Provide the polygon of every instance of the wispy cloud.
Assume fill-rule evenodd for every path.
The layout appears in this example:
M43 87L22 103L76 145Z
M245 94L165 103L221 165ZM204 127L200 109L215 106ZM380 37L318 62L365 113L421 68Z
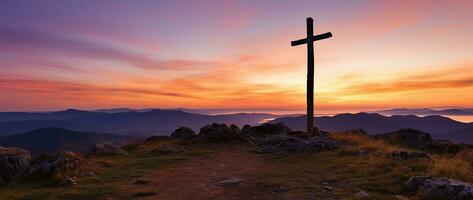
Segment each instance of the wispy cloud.
M49 56L54 56L54 54L64 55L86 59L93 59L115 61L126 63L134 67L145 69L174 70L199 69L212 67L216 65L216 62L197 60L175 59L156 59L144 54L121 48L114 47L106 44L62 35L55 33L30 29L6 27L0 27L0 51L11 53L14 52L24 55L31 54L45 54Z
M473 64L472 66L460 67L446 68L428 72L421 72L413 74L404 75L392 80L385 80L385 82L367 82L355 84L355 82L349 86L342 89L341 94L351 94L364 95L398 93L407 93L415 91L421 91L441 89L454 89L469 88L473 87L473 75L468 73L463 73L473 69ZM346 79L342 80L346 82Z

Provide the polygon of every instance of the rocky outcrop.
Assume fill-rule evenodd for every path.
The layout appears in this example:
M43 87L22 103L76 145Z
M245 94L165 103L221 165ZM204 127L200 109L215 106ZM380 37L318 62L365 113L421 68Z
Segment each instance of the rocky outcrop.
M211 125L207 125L201 128L199 134L197 138L202 141L217 142L215 143L222 142L228 142L245 141L246 139L244 135L243 135L238 127L234 125L228 126L225 124L214 123Z
M255 150L260 153L268 153L282 151L294 152L313 151L333 150L338 149L341 145L340 143L334 140L329 137L324 135L311 137L307 138L303 137L288 136L282 135L277 135L270 138L264 140L259 143L260 150Z
M375 138L380 139L382 139L390 143L404 145L413 148L425 149L431 145L432 141L430 134L418 130L412 129L400 129L400 130L393 132L377 135L376 134Z
M67 151L59 151L55 154L51 155L44 154L33 160L28 170L26 175L30 177L41 176L39 177L49 176L64 175L73 174L80 170L85 166L85 159L80 155L76 153Z
M95 146L90 150L89 155L125 155L128 153L120 147L119 146L107 143L97 143L99 144L95 144Z
M242 128L242 132L253 137L264 137L274 135L285 135L290 133L291 131L287 126L282 123L273 124L267 123L257 126L252 126L246 125Z
M430 134L418 130L412 129L400 129L400 130L393 132L377 135L373 137L376 139L381 139L389 143L396 145L401 145L413 148L431 151L431 152L442 153L455 154L463 150L468 149L473 149L473 145L463 144L456 144L447 140L433 140Z
M407 191L415 193L420 192L424 195L426 199L447 200L469 200L473 199L473 184L463 182L447 178L435 178L427 176L416 176L411 178L404 183L404 187Z
M29 167L31 159L31 155L29 151L24 149L16 148L6 148L0 146L0 185L11 181L23 175Z
M394 159L399 159L408 160L413 159L411 160L421 159L425 159L429 160L430 158L428 154L426 153L420 152L416 152L398 151L395 151L388 153L384 156L387 158Z
M181 127L177 129L171 134L171 138L175 138L186 139L194 138L196 135L196 133L191 129L187 127Z

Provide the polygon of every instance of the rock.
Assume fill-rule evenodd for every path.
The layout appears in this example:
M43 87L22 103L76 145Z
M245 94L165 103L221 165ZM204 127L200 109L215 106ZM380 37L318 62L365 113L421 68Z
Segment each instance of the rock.
M126 151L119 147L119 146L107 143L98 143L90 150L89 154L92 155L124 155L128 154Z
M274 135L285 135L290 133L291 131L287 126L282 123L273 124L269 123L267 123L257 126L253 126L246 125L242 128L242 132L253 137L264 137Z
M199 134L197 138L200 140L218 143L223 142L246 141L246 139L243 135L238 127L232 124L229 128L226 124L222 124L214 123L211 125L207 125L201 128Z
M421 192L425 195L427 199L448 200L454 199L457 200L469 200L473 199L473 185L469 183L447 178L435 178L427 176L414 176L404 183L404 187L407 191L412 192Z
M328 191L332 191L334 188L330 186L323 186L324 189Z
M431 144L428 149L428 150L433 151L439 153L443 153L456 154L464 150L469 150L473 149L473 145L467 144L456 144L450 141L446 140L433 140Z
M62 186L77 185L77 178L75 177L70 177L72 178L68 178L60 182L60 183L57 185Z
M81 169L86 165L85 160L83 157L76 153L67 151L58 151L57 153L52 155L48 155L44 154L33 160L27 172L27 176L31 177L36 176L54 176L60 174L62 175L67 174L74 174Z
M145 139L146 142L161 141L169 140L171 138L168 136L151 136Z
M420 149L438 153L442 153L455 154L463 150L468 149L473 149L473 145L463 144L456 144L450 141L446 140L433 140L430 134L418 130L412 129L401 129L394 132L382 134L373 137L375 138L384 140L391 144L408 146L408 147Z
M408 200L410 199L401 195L396 195L395 197L399 200Z
M380 139L382 139L390 143L395 144L399 144L414 148L424 149L430 146L432 142L432 138L431 138L430 134L418 130L412 129L400 129L400 130L393 132L377 135L376 134L375 138Z
M29 151L24 149L18 148L6 148L0 146L0 185L11 181L17 178L25 173L29 166L31 161L31 155Z
M370 197L369 194L362 190L359 190L359 192L355 193L355 197L359 199L366 199Z
M168 145L162 145L158 146L156 149L152 150L155 152L162 153L176 153L183 152L186 150L181 147L179 147Z
M171 134L171 138L175 138L186 139L194 138L196 135L196 133L191 129L187 127L181 127L177 129L172 133Z
M392 151L394 152L387 153L385 156L386 158L397 159L409 160L410 159L425 159L429 160L430 158L428 154L427 153L417 152L398 151L397 151Z
M85 171L85 172L81 174L81 176L88 177L95 177L96 176L94 172L90 171Z
M268 153L282 151L296 152L309 151L314 151L333 150L338 149L341 145L340 143L334 140L327 136L318 136L307 138L303 138L292 136L285 136L277 135L270 138L264 140L259 143L260 150L255 150L259 153Z
M242 183L242 179L241 179L237 177L230 177L230 178L223 180L217 182L216 184L220 186L235 185L240 183L241 181Z

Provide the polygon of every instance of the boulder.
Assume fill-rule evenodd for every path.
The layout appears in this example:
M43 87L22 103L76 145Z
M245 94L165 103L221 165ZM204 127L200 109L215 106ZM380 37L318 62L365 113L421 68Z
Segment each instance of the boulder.
M168 136L158 136L154 135L156 136L151 136L145 139L146 142L161 141L169 140L171 138Z
M473 199L473 185L469 183L447 178L435 178L427 176L414 176L404 183L404 187L406 191L413 192L420 192L425 195L426 199L447 200L453 200L451 199L460 200L469 200Z
M30 164L31 159L31 155L29 151L24 149L18 148L6 148L0 146L0 185L11 181L17 178L25 173L28 168Z
M412 160L419 159L425 159L429 160L430 158L428 154L426 153L420 152L416 152L398 151L392 151L394 152L387 153L385 156L386 158L397 159L409 160L414 159Z
M243 135L238 127L234 125L228 126L225 124L214 123L211 125L207 125L201 128L199 134L197 138L200 140L219 143L217 142L226 142L241 141L245 141L246 139Z
M254 150L260 153L268 153L282 151L294 152L313 151L333 150L338 149L341 145L340 143L334 140L329 137L324 135L311 137L307 138L303 137L288 136L282 135L277 135L270 138L264 140L259 143L260 150Z
M456 144L450 141L446 140L433 140L431 144L428 149L429 150L437 153L441 153L456 154L464 150L469 150L473 149L473 145L465 144Z
M181 127L177 129L171 134L171 138L175 138L186 139L194 138L196 135L196 133L191 129L187 127Z
M61 175L74 174L80 170L81 170L86 166L86 162L84 158L79 154L73 152L67 151L59 151L55 154L51 155L45 154L41 155L37 158L32 161L26 175L29 177L38 177L51 176Z
M107 143L98 143L94 145L94 147L90 150L89 154L92 155L125 155L128 153L120 147L119 146Z
M274 124L268 123L267 123L257 126L253 126L246 125L242 128L242 132L253 137L264 137L274 135L285 135L290 133L291 131L285 124L281 123Z
M59 183L59 184L57 185L62 186L77 185L77 177L73 176L75 177L67 178Z
M473 149L473 145L461 144L456 144L450 141L446 140L433 140L430 134L418 130L412 129L401 129L394 132L382 134L374 136L375 139L381 139L386 141L389 143L397 145L402 145L413 148L431 151L431 152L442 153L455 154L463 150L468 149Z
M430 135L430 134L418 130L412 129L400 129L400 130L393 132L377 135L376 134L375 138L380 139L382 139L390 143L404 145L409 147L414 148L424 149L430 146L433 140L432 139Z

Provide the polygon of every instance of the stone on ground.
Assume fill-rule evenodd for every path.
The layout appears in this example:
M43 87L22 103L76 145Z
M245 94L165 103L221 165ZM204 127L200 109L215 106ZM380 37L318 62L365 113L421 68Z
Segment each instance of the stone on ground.
M473 185L469 183L447 178L435 178L427 176L414 176L404 183L404 187L407 191L414 192L420 192L425 195L427 199L448 200L469 200L473 199Z
M31 160L31 155L29 151L24 149L18 148L6 148L0 146L0 185L11 181L17 178L23 174L28 168L30 164Z
M85 159L80 155L76 153L67 151L59 151L55 154L51 155L42 155L32 161L30 166L27 172L27 176L33 177L34 176L52 176L70 174L74 174L80 170L85 169L86 165L87 165ZM82 173L89 173L88 170Z
M241 179L237 177L230 177L230 178L223 180L217 182L216 184L220 186L235 185L240 183L241 181L242 183L242 179Z
M386 158L396 159L411 160L424 159L429 160L430 158L428 154L427 153L419 152L400 151L392 151L394 152L390 152L385 155Z

